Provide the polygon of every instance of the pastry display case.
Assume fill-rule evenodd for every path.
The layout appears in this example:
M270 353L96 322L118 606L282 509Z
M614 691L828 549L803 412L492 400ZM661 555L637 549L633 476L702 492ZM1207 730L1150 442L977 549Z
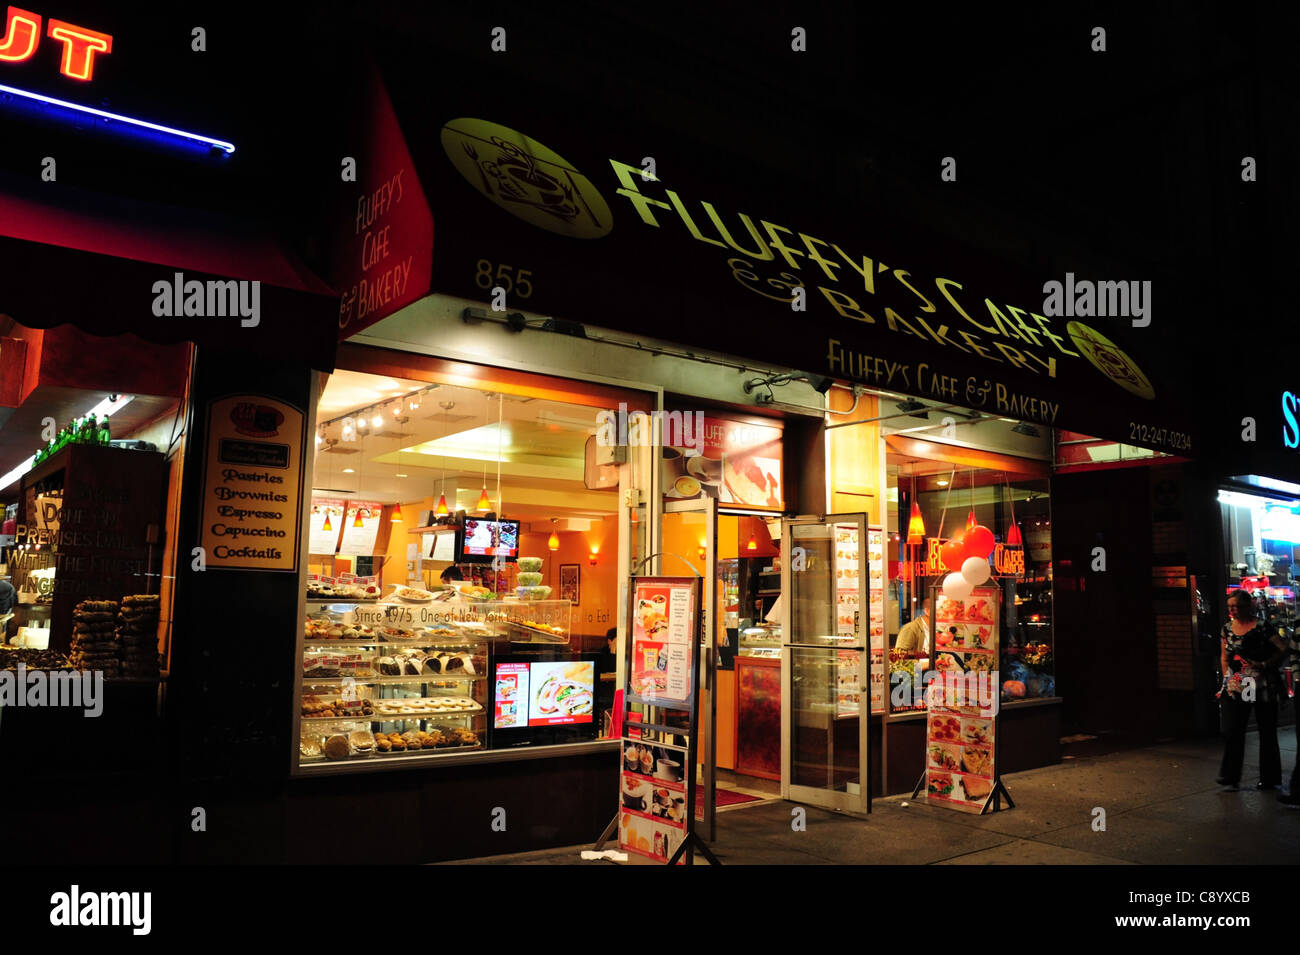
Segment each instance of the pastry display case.
M489 744L488 716L493 704L493 689L488 683L495 659L514 653L567 655L572 613L570 601L474 600L456 595L420 592L417 599L401 599L414 591L399 589L390 601L309 599L301 640L297 723L298 767L307 772L314 767L398 760L415 761L485 749Z

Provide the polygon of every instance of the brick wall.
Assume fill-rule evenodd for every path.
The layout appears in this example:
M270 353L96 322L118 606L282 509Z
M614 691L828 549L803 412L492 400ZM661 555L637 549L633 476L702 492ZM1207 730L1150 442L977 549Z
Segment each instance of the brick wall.
M1178 614L1157 614L1155 618L1157 653L1157 688L1164 690L1194 690L1192 622L1186 613Z

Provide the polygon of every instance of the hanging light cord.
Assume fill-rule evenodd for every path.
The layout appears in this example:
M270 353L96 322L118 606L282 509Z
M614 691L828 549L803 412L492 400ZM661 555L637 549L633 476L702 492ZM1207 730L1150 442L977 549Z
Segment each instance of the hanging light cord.
M942 540L942 533L951 494L955 478L955 467L951 472L944 504L941 512L940 521L937 537Z

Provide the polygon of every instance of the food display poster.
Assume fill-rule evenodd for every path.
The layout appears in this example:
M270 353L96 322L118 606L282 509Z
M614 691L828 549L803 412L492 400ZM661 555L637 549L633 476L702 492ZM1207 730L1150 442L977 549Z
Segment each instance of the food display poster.
M215 400L208 406L200 535L209 568L292 572L298 569L305 419L301 409L263 395L232 395Z
M879 527L870 527L867 532L868 546L868 572L870 672L870 703L872 713L884 713L886 709L885 697L886 687L884 585L884 531Z
M344 499L331 499L315 498L312 502L309 525L309 553L315 555L332 555L337 552L339 540L343 529L344 507L345 503ZM328 519L329 529L325 527Z
M837 635L844 643L856 643L861 620L860 585L860 567L861 557L858 524L840 524L835 526L835 574L837 622ZM855 650L842 650L837 653L837 688L836 705L838 714L847 715L859 712L861 699L861 677L859 665L859 652Z
M724 503L779 511L783 509L782 432L780 428L733 419L709 417L697 412L673 411L664 414L662 420L662 484L666 498L683 499L711 497Z
M693 664L697 639L698 609L696 605L696 578L665 578L633 577L631 623L632 637L628 668L628 702L691 709L695 677Z
M563 724L588 723L593 722L594 704L595 662L583 661L541 662L531 663L527 687L527 697L529 701L528 726L540 726Z
M378 538L383 504L378 502L356 501L349 500L346 505L343 521L343 535L338 551L339 555L358 556L369 556L374 554ZM354 526L360 513L361 527Z
M934 666L940 676L927 687L926 788L927 799L964 812L983 813L997 784L996 765L996 725L1000 688L996 684L999 648L1000 591L996 588L977 587L968 598L957 600L945 597L937 586L934 590Z
M620 811L618 837L621 850L664 863L674 854L685 838L688 830L690 795L685 779L685 769L693 765L688 748L642 743L630 738L623 740L622 767L620 774Z
M527 725L528 719L529 683L530 672L528 663L498 663L496 668L493 715L495 729L519 728Z

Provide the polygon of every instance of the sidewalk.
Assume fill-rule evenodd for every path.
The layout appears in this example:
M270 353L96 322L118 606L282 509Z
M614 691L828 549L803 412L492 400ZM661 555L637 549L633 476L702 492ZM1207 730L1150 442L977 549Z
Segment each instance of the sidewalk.
M1294 864L1300 857L1300 810L1288 810L1276 802L1276 791L1256 792L1258 746L1254 732L1248 734L1241 791L1224 793L1214 783L1222 750L1218 738L1174 742L1103 756L1083 758L1003 777L1017 808L979 817L898 796L875 800L871 816L859 817L807 808L806 832L791 829L793 803L775 800L718 812L718 838L711 848L722 863L736 865L911 864L1036 864L1061 865L1158 864ZM586 845L444 864L602 865L608 861L582 862L579 855ZM1285 782L1297 757L1295 734L1288 730L1279 733ZM1093 831L1094 806L1105 810L1106 831Z

